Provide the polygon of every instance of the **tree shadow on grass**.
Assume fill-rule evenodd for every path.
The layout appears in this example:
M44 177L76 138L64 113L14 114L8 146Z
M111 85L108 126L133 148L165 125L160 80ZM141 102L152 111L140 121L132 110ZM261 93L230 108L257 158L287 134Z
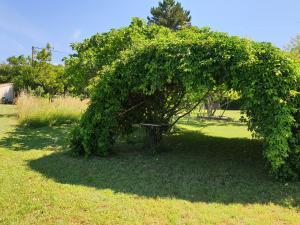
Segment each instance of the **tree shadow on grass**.
M33 150L33 149L37 150L46 149L54 149L58 150L63 148L66 144L67 137L71 126L63 125L65 126L51 127L46 127L33 129L31 128L21 126L17 126L11 131L7 133L4 137L0 139L0 146L4 147L10 150L19 151Z
M165 142L171 150L154 156L145 154L138 145L132 145L118 144L115 148L116 154L110 157L104 158L95 157L90 159L76 158L62 152L49 155L27 162L32 169L57 182L65 184L82 185L99 189L110 189L118 193L127 193L150 198L174 198L196 202L219 203L228 204L233 203L250 204L254 203L267 204L272 203L287 207L292 206L300 208L300 183L289 183L288 185L276 182L269 177L262 158L262 145L258 140L241 139L235 138L231 139L206 136L198 132L180 132L175 135L166 138Z

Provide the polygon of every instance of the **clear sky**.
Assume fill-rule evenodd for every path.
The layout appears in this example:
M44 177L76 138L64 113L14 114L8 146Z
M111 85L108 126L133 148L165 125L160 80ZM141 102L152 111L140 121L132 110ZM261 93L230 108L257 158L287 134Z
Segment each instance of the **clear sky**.
M158 0L0 0L0 62L4 61L9 56L21 54L29 55L31 52L31 46L43 47L49 41L54 49L63 52L71 52L69 45L72 42L80 41L98 32L104 32L110 29L128 25L132 17L139 17L146 18L149 14L151 6L157 6ZM200 27L207 26L211 27L213 30L227 32L233 35L237 35L251 38L258 41L268 41L282 48L294 36L300 32L300 0L185 0L181 0L183 7L191 11L192 19L192 24ZM67 53L54 53L54 60L56 63Z

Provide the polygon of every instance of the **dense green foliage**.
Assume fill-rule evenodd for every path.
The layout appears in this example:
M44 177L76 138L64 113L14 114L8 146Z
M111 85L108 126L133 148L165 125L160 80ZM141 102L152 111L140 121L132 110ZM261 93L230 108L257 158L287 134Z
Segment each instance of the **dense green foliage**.
M300 171L300 118L300 99L299 94L300 90L299 81L298 83L297 81L298 85L296 92L292 92L291 95L295 96L295 98L293 98L293 105L295 106L295 110L293 114L293 115L295 122L292 128L293 137L290 140L290 145L293 150L290 154L288 158L289 164L292 168L292 170L296 171ZM300 34L299 34L294 37L286 47L287 52L288 50L287 56L291 58L300 66ZM287 171L283 171L284 174Z
M39 51L35 50L33 55L33 59L26 57L22 55L9 57L6 64L0 65L0 83L9 82L13 82L17 94L22 91L31 92L36 95L42 96L46 96L51 97L57 94L62 94L66 93L69 87L68 78L66 73L64 73L64 66L60 65L55 65L51 64L52 55L51 54L51 47L48 43L47 46Z
M66 69L66 73L70 75L70 81L73 87L73 91L79 95L89 95L91 90L95 85L99 79L101 70L107 66L111 65L116 59L120 58L120 54L127 49L131 48L134 45L139 42L142 44L143 40L154 38L158 32L163 33L162 30L155 26L150 29L144 29L142 21L133 18L134 24L140 24L140 26L131 26L127 28L114 29L109 32L101 34L98 33L90 38L85 40L81 43L73 43L71 46L75 53L70 57L65 59ZM166 34L168 31L166 28L165 30Z
M184 10L180 3L173 0L162 0L164 1L160 2L158 7L152 7L150 13L151 11L152 16L151 17L147 17L148 21L148 24L156 24L162 26L167 27L173 30L177 30L186 26L188 26L191 24L191 20L190 11Z
M236 37L231 37L226 34L195 28L184 29L176 32L157 26L148 26L136 19L128 28L124 28L101 35L97 34L83 43L77 45L78 53L69 59L69 69L76 68L84 61L87 67L93 69L99 80L93 91L91 103L83 117L78 128L74 130L71 146L79 153L89 155L108 155L116 137L121 134L132 132L134 124L143 123L172 124L177 116L198 104L201 99L220 85L226 85L228 90L233 89L240 94L243 104L243 109L247 116L247 123L250 130L265 141L266 145L264 154L271 167L271 171L278 176L285 178L296 178L299 174L299 154L297 144L293 139L292 129L295 123L294 113L296 109L294 102L297 97L298 76L295 64L280 50L267 43L258 43ZM107 38L114 41L107 42ZM99 63L104 58L105 62Z
M18 56L13 56L8 58L7 60L7 64L4 64L0 65L0 83L13 82L16 90L18 93L21 89L25 89L28 90L33 84L33 75L31 65L31 61L29 57L25 57L22 55Z

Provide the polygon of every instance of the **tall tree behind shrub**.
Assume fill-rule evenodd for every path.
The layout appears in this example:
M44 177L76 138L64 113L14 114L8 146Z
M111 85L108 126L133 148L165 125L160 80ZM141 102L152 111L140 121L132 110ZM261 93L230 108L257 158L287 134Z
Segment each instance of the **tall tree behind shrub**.
M148 24L156 24L158 25L167 27L173 30L177 30L186 26L189 26L191 23L191 18L190 11L186 10L184 10L180 3L173 0L162 0L164 1L160 2L158 7L152 7L150 11L152 15L151 17L147 17L148 21Z
M300 34L297 35L291 39L291 40L285 47L287 51L292 52L299 53L300 55Z

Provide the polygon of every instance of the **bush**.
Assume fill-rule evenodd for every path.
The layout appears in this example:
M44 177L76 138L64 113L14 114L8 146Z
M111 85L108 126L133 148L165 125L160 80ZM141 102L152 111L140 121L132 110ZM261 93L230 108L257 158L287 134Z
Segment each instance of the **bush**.
M69 124L80 120L82 114L85 110L87 106L87 101L82 101L78 98L66 97L62 97L56 98L51 102L47 99L39 97L35 97L28 95L23 94L18 98L17 103L19 121L21 125L35 128L37 127L50 126L64 124Z
M171 128L186 111L194 109L216 90L220 90L220 86L225 86L225 91L234 90L240 96L248 127L255 135L265 141L264 155L273 174L280 178L283 171L286 179L297 177L299 173L299 155L298 148L291 148L289 141L296 135L291 132L296 120L294 113L298 106L293 101L299 92L298 67L284 52L268 43L260 43L215 32L205 32L197 28L185 29L175 32L161 28L131 23L122 34L110 32L111 36L124 40L129 37L134 41L127 44L128 48L119 50L118 43L104 45L100 40L100 46L93 38L77 47L78 54L73 55L69 61L76 62L73 66L69 63L69 68L75 70L86 62L90 62L90 52L95 52L92 58L96 63L108 58L112 59L96 67L92 64L100 78L92 91L91 103L80 121L80 127L71 143L76 143L76 150L84 151L84 155L108 155L111 151L115 137L132 132L133 125L142 123L161 124L168 124ZM90 76L89 71L82 70L86 77ZM111 54L111 49L116 49L113 58ZM78 60L78 55L82 57L82 61ZM108 53L104 54L106 47Z

